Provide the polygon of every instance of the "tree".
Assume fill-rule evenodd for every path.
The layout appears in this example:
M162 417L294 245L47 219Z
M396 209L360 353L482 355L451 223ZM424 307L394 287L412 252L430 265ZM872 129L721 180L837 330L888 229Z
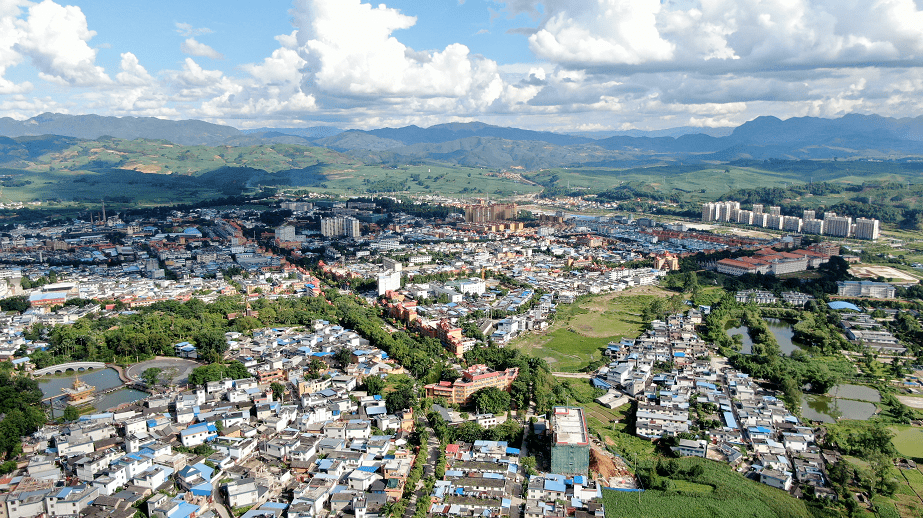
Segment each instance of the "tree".
M537 474L536 467L536 458L533 456L528 456L521 459L521 463L523 467L526 474L530 476Z
M394 413L411 407L416 400L412 381L404 381L397 386L393 391L388 393L385 397L386 409L388 413Z
M243 379L251 377L251 376L245 365L239 361L233 361L226 366L225 371L225 376L235 380L239 379Z
M352 352L348 348L342 347L335 353L334 357L339 364L344 367L351 363Z
M495 387L486 387L476 391L472 396L472 403L479 412L499 414L504 412L510 408L511 399L510 394Z
M385 385L384 380L378 376L372 375L374 376L368 376L364 381L367 393L370 395L380 395Z
M152 387L157 384L160 375L163 369L155 367L151 367L142 372L141 378L147 386Z
M75 421L79 418L80 414L74 406L69 405L64 409L63 416L64 421L69 422Z
M286 387L282 383L276 382L272 382L270 386L271 391L273 392L274 400L281 401L283 396L286 391Z

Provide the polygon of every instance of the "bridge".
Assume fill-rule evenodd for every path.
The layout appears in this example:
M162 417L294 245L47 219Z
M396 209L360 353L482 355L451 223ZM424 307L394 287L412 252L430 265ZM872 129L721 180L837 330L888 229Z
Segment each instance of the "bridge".
M101 362L72 362L52 366L33 371L33 376L43 376L49 374L62 374L70 371L79 372L91 369L98 369L105 368L105 364Z

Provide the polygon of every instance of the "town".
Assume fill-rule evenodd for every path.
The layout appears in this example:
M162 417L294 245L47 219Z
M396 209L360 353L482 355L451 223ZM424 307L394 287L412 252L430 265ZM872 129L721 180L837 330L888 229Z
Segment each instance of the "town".
M802 397L727 357L735 348L713 306L675 297L651 310L639 333L609 341L582 373L554 372L551 364L516 345L524 338L553 329L564 308L596 296L662 289L682 277L680 261L716 275L774 277L826 268L841 256L841 245L788 232L769 238L719 234L672 222L623 215L585 216L552 210L521 221L519 207L509 203L403 203L390 197L347 200L278 197L259 200L260 208L170 210L162 215L92 213L90 221L40 222L7 228L0 239L0 285L5 301L0 355L11 377L34 377L57 393L43 394L51 420L25 435L0 484L0 508L8 517L59 516L269 517L374 516L605 516L604 493L633 494L652 490L643 466L607 441L580 401L562 395L560 380L573 375L591 391L594 407L629 411L634 439L659 446L661 455L710 459L762 484L814 501L841 499L830 473L840 470L842 454L826 445L821 421L801 414ZM849 305L833 338L857 363L870 350L894 363L917 361L904 342L862 307L832 301L827 312ZM817 293L744 289L714 300L723 312L770 306L784 313L816 304ZM838 281L839 297L889 301L905 285L867 281ZM160 341L131 334L142 325ZM901 375L893 383L909 387L914 377ZM91 332L88 322L105 322L108 327ZM101 333L98 345L81 333ZM759 325L749 324L754 343Z

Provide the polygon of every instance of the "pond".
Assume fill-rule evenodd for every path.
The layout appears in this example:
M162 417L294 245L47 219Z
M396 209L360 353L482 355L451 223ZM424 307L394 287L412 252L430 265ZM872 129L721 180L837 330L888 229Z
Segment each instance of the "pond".
M836 398L823 395L805 395L803 398L801 412L804 419L830 423L835 422L838 418L858 420L867 420L875 414L876 406L870 402Z
M828 391L828 395L835 398L856 400L876 403L881 401L880 393L875 389L867 386L848 384L839 384Z
M881 401L880 393L876 389L866 386L847 384L841 384L830 389L826 395L805 395L802 404L802 416L807 419L826 422L835 422L837 418L860 420L867 420L875 414L877 407L873 404Z
M37 379L43 398L59 396L55 401L55 408L64 408L62 388L72 386L75 377L79 375L72 372L66 375L48 376ZM79 373L80 380L94 387L97 392L103 391L121 386L122 382L114 369L107 368L83 372ZM93 407L99 410L105 410L125 403L141 399L149 395L141 391L125 388L105 395L95 401Z
M794 332L789 324L776 318L764 318L767 324L768 329L773 335L778 343L783 354L788 355L800 347L792 341ZM744 354L751 354L753 343L747 326L741 326L727 329L728 336L741 335L743 347L740 351Z

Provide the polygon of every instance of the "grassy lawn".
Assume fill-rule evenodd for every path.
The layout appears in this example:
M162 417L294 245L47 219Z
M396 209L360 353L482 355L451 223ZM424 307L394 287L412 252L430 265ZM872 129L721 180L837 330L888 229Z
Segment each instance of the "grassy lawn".
M923 459L923 428L907 426L891 426L889 429L895 433L892 442L897 450L901 455L919 459Z
M682 493L703 494L709 494L713 493L715 488L713 486L682 480L673 480L673 486L675 490Z
M806 517L810 515L803 501L793 498L782 491L742 477L726 465L703 459L693 458L676 459L683 470L694 464L698 464L705 468L704 474L691 482L674 480L674 491L648 490L640 494L623 492L604 490L603 497L606 516L610 518L690 517L695 518L737 518Z
M655 298L668 296L670 292L654 287L640 287L628 291L581 298L573 304L559 307L555 322L548 331L540 334L528 334L512 342L512 346L522 349L530 354L546 359L554 372L576 372L591 362L601 358L602 350L610 341L638 337L644 325L640 317L641 310Z

